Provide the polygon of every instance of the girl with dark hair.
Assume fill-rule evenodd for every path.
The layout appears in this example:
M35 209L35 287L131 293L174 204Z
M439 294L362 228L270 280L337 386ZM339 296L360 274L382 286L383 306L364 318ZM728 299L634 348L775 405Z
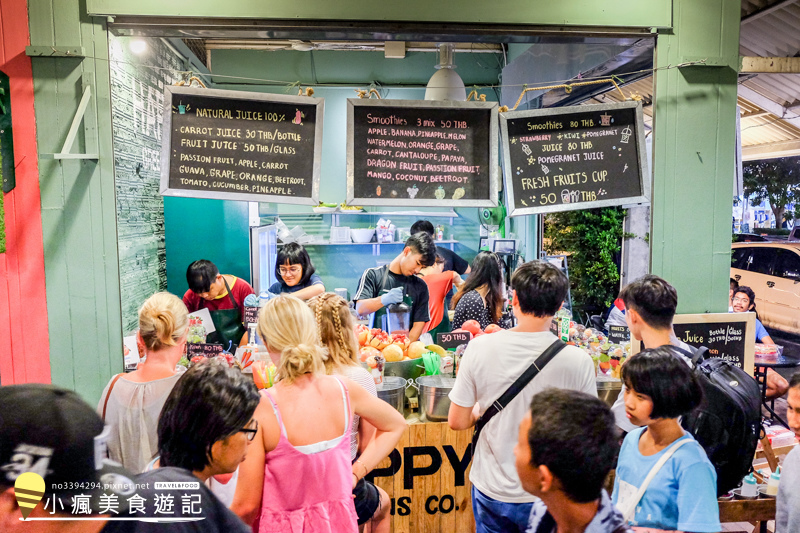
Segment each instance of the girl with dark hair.
M302 245L295 243L288 243L278 249L276 261L275 275L279 281L269 287L269 292L274 294L289 293L302 300L308 300L325 292L325 287L320 277L315 273L315 269L307 252Z
M503 278L499 260L496 254L482 250L473 260L469 277L453 298L451 307L455 309L453 328L458 330L467 320L475 320L479 322L481 329L485 329L488 325L498 323L502 312L503 298Z
M639 527L673 531L700 532L720 532L718 504L716 496L717 488L716 472L699 443L680 426L679 417L690 412L700 404L703 396L701 387L691 370L671 346L663 346L640 352L627 360L620 371L626 388L624 395L626 415L633 424L642 427L628 433L623 442L619 455L612 500L631 524ZM655 471L641 498L637 500L638 493L651 471Z

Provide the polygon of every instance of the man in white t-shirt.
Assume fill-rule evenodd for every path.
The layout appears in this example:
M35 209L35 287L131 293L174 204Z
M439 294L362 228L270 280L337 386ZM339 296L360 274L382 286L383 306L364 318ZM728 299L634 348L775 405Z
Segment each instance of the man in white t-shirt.
M547 262L533 261L524 264L514 272L511 282L513 293L512 304L518 327L480 337L470 342L461 362L456 382L449 396L451 401L448 422L452 429L461 430L473 427L480 415L511 386L514 382L556 338L550 331L550 322L567 295L568 280L560 270ZM587 353L575 346L567 346L552 359L515 398L484 427L477 445L470 474L472 485L472 503L477 532L525 532L531 508L537 498L524 490L517 474L513 450L519 426L534 395L548 388L569 389L597 396L594 365Z

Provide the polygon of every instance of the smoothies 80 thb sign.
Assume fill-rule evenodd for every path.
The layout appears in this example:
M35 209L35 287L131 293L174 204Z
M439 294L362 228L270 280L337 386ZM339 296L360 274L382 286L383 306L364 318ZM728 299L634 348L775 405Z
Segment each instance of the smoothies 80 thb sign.
M616 104L592 105L501 113L500 120L504 166L504 178L510 216L643 203L649 202L650 184L646 161L642 110L640 102L623 102Z

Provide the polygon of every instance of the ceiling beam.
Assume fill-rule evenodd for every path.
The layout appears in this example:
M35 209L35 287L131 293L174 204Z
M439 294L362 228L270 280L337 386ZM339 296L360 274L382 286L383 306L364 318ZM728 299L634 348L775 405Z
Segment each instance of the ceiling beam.
M761 110L763 111L756 111L748 113L742 114L740 118L742 119L757 118L766 116L771 114L770 112Z
M800 116L777 103L751 89L743 84L738 84L738 95L758 107L775 115L784 121L800 129Z
M747 146L742 146L742 160L745 161L790 157L800 155L800 140L790 140L772 143Z
M740 73L800 73L800 57L764 57L742 56L741 61Z
M781 0L741 18L741 25L744 25L758 19L784 7L793 4L798 0Z

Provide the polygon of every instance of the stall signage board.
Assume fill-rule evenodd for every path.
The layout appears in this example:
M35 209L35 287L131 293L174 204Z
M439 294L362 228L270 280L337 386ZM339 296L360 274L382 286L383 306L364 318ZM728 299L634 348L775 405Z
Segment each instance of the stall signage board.
M469 332L441 332L437 334L437 344L443 348L448 349L454 349L463 344L467 344L472 338L472 334Z
M615 326L611 325L613 326L609 326L608 333L608 339L610 343L617 344L621 344L630 342L631 338L630 331L627 326Z
M408 424L396 448L365 477L387 492L390 499L390 511L393 532L422 531L440 532L459 531L474 531L474 518L470 501L471 485L469 475L472 456L470 443L472 432L451 430L445 422Z
M167 86L165 90L160 194L171 196L314 205L318 204L323 112L323 100L318 98L198 88Z
M190 359L195 356L201 356L209 358L222 354L223 350L223 344L207 343L187 343L187 357Z
M497 205L499 173L498 166L498 122L497 103L409 100L348 99L347 116L347 203L364 205L488 207Z
M612 206L643 204L650 200L650 180L646 160L642 108L640 102L624 102L615 104L576 106L562 108L507 112L500 114L505 189L508 199L509 216L513 216Z
M710 356L717 357L733 363L752 375L754 371L755 331L755 313L708 313L706 314L694 314L676 315L673 321L675 333L678 339L696 348L702 346L708 347Z

